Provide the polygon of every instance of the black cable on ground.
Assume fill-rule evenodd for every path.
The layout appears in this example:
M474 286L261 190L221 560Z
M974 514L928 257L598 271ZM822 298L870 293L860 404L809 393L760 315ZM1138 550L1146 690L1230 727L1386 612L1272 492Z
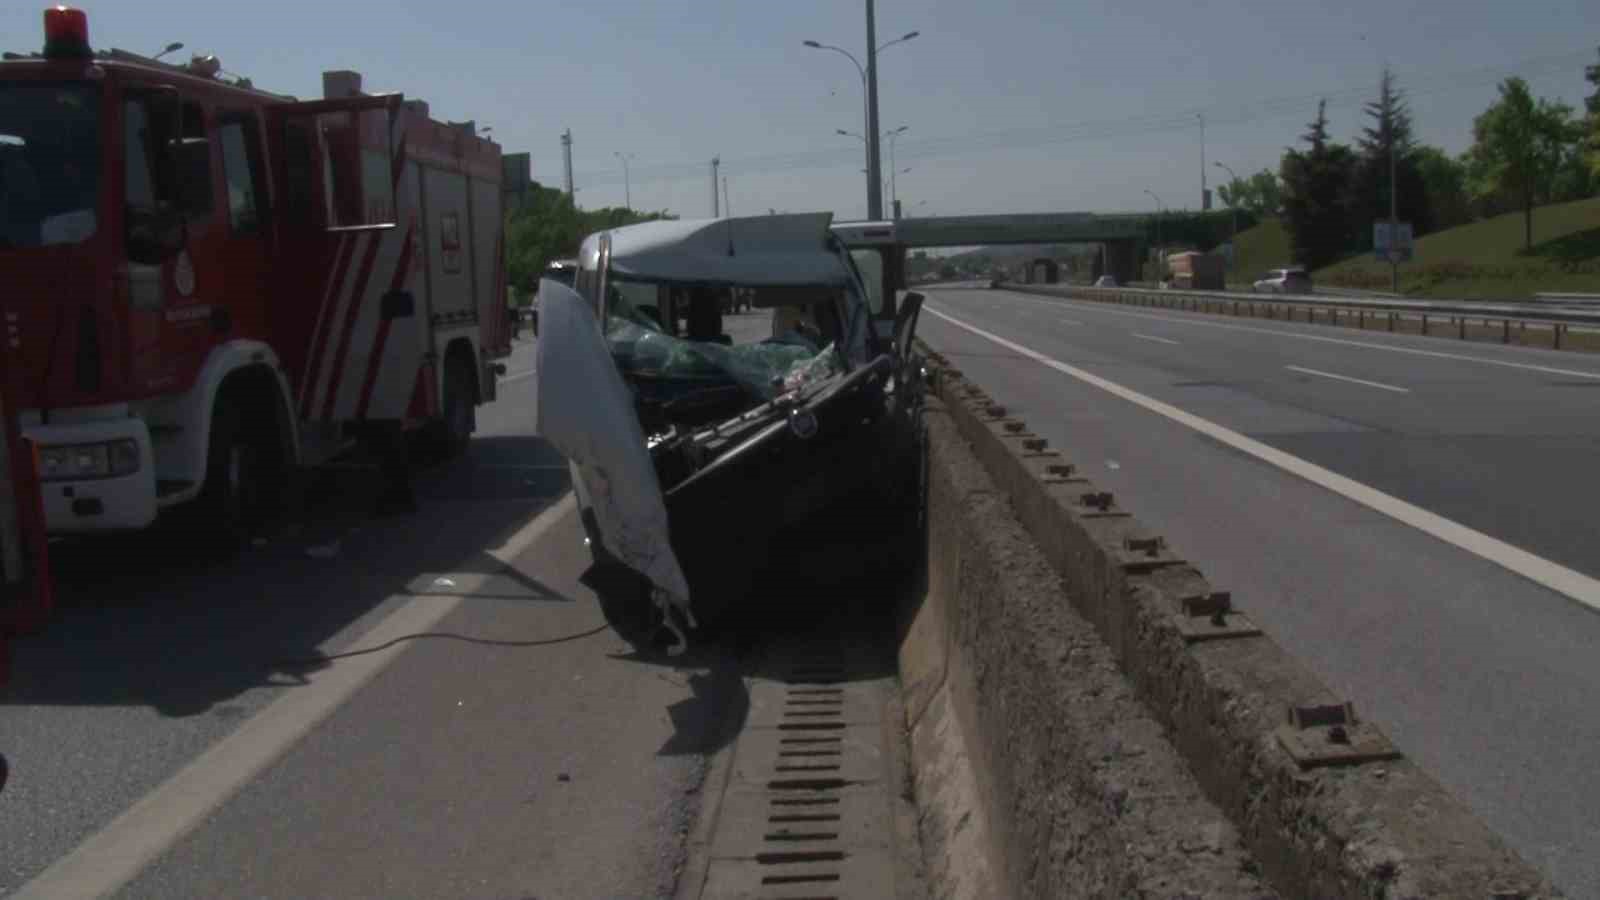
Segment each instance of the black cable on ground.
M271 665L275 668L303 668L316 666L342 659L371 654L387 649L401 642L428 638L453 640L485 646L520 648L546 646L570 642L596 635L611 628L609 624L603 624L589 630L554 638L531 640L514 640L481 638L446 632L425 632L398 637L377 646L341 652L319 657L277 661Z

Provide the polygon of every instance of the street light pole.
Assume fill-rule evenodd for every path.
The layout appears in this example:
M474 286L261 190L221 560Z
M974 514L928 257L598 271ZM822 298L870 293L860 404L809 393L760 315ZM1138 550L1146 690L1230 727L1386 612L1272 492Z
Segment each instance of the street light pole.
M897 183L897 171L895 159L895 146L897 137L909 129L909 126L903 125L887 133L890 149L890 179L891 213L893 218L898 218Z
M1238 253L1237 240L1237 210L1240 197L1232 194L1229 199L1229 203L1232 216L1230 243L1233 249L1232 259L1230 259L1230 268L1236 268L1236 262ZM1220 162L1213 162L1214 165L1225 170L1230 176L1235 186L1241 183L1238 177L1231 168Z
M882 188L877 125L878 115L876 68L876 55L891 46L914 39L921 33L913 31L880 46L876 44L874 0L866 0L867 26L867 64L864 68L860 61L848 51L836 46L822 44L813 40L802 41L805 47L829 50L846 56L857 68L863 84L867 166L867 181L868 219L882 219Z
M872 220L882 220L882 189L880 152L878 140L878 101L876 61L877 55L874 0L866 0L866 31L868 55L866 68L867 78L868 107L866 133L869 138L868 156L869 180L869 203L868 218Z
M714 157L711 161L711 182L712 218L720 218L719 201L719 195L718 172L720 161L720 157Z
M1158 209L1157 226L1157 240L1158 284L1164 267L1163 244L1161 234L1162 220L1164 216L1164 205L1157 194L1147 188L1144 192L1152 197L1156 201Z
M628 163L633 154L626 154L619 152L614 152L614 155L622 162L625 178L625 205L627 209L632 210L631 197L631 184Z

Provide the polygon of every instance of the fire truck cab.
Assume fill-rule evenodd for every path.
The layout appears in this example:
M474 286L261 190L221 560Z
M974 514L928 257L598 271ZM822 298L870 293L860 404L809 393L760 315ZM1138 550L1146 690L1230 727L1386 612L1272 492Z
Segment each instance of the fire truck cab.
M60 7L45 11L45 52L7 55L0 63L0 307L15 356L22 433L39 447L44 514L51 534L144 528L167 508L189 503L207 529L242 535L288 467L325 461L367 434L396 429L419 432L447 451L462 449L473 429L475 406L493 400L499 360L511 351L506 317L500 147L475 133L474 124L431 120L426 104L394 94L367 95L354 71L323 73L323 98L309 101L262 91L205 56L177 66L123 51L92 52L84 13Z

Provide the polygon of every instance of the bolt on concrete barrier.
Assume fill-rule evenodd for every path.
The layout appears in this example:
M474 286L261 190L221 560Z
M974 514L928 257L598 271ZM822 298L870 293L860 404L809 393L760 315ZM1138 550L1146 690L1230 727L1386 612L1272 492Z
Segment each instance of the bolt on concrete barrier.
M1010 421L1003 423L1004 429L1009 432L1018 433L1024 431L1026 427L1025 423L1018 421Z
M1151 557L1158 556L1165 547L1165 539L1159 536L1143 538L1129 537L1124 539L1124 548L1131 552L1142 552Z
M1025 450L1035 452L1043 451L1047 448L1048 444L1047 440L1042 438L1031 438L1024 439L1022 443Z

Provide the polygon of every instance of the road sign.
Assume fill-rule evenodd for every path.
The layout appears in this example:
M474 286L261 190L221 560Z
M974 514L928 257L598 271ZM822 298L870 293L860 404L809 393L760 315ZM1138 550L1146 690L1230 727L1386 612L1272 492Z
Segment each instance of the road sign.
M1410 262L1413 257L1413 226L1409 223L1394 223L1392 230L1390 222L1375 222L1373 227L1374 241L1374 255L1379 261L1392 262Z

